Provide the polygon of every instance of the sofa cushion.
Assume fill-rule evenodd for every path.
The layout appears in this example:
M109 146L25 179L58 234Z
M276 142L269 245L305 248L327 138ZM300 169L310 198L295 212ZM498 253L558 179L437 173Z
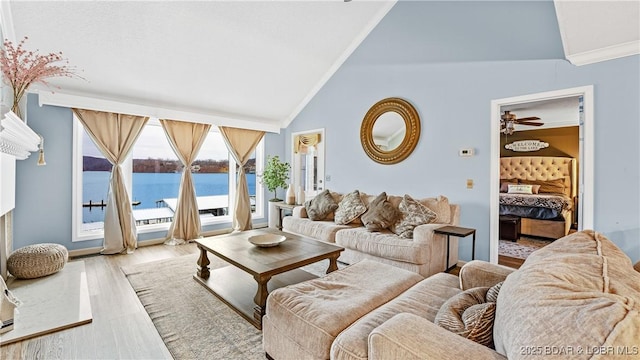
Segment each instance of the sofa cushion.
M308 217L312 220L324 220L328 218L338 208L338 204L331 194L329 190L326 189L320 193L313 198L305 203L305 207Z
M350 193L345 195L339 203L334 215L334 222L337 224L342 225L351 223L361 215L367 211L367 208L361 198L359 190L355 190Z
M342 332L335 340L331 348L331 359L368 359L368 335L376 328L397 314L404 313L410 313L421 317L433 322L437 313L446 300L461 292L458 277L445 273L439 273L423 280L387 303L369 312ZM390 277L388 275L384 275L385 280Z
M380 231L388 228L397 221L400 215L399 210L388 201L386 192L383 192L375 198L369 205L369 209L361 216L361 220L365 227L370 231Z
M266 312L267 322L277 325L277 334L264 334L265 338L277 340L278 337L293 339L302 348L309 358L328 359L331 345L337 335L352 323L373 310L390 301L410 287L422 280L423 277L415 273L388 265L369 260L363 260L357 263L319 278L292 285L275 290L267 297ZM289 358L290 354L269 354L277 358ZM265 351L273 345L265 343ZM272 331L272 327L266 326L265 330Z
M413 229L419 225L431 223L437 216L437 214L427 207L413 199L409 195L405 194L398 207L401 215L397 222L391 227L391 231L400 237L409 239L413 238Z
M371 232L363 227L350 227L352 228L342 229L335 234L335 243L347 249L356 250L361 253L392 260L416 264L424 264L430 260L431 252L425 250L425 244L416 242L411 239L404 239L386 230L379 232Z
M434 321L434 323L452 332L486 346L493 348L493 326L495 313L497 294L501 284L491 288L487 287L478 287L466 290L461 293L454 296L445 302L438 312Z
M336 239L336 235L339 230L351 228L358 225L353 224L345 225L339 225L330 220L322 221L313 221L308 218L299 218L291 216L285 216L282 221L284 231L291 232L296 234L331 243L335 243Z
M530 255L520 269L507 277L498 295L494 328L495 350L509 358L521 358L523 349L559 349L567 351L568 347L575 349L617 349L621 348L636 349L640 338L640 273L634 271L629 258L614 244L601 234L588 230L575 233L557 240ZM572 353L574 359L598 358L593 352Z

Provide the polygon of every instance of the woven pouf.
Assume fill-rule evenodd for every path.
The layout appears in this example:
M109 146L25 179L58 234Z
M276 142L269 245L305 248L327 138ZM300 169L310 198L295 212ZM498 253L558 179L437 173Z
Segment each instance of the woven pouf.
M68 252L66 248L60 244L46 243L24 246L16 250L10 255L7 261L7 268L10 273L17 278L24 279L29 279L41 277L53 274L62 269L68 260Z

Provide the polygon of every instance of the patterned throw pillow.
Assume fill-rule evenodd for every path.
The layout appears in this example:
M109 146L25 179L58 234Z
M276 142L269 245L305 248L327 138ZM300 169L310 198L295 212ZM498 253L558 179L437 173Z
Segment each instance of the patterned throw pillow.
M403 238L413 238L413 230L416 226L430 223L436 219L436 213L424 205L418 202L406 194L405 194L399 205L399 209L401 216L399 220L392 226L391 231Z
M341 225L347 224L357 219L361 215L367 211L367 208L363 202L360 196L360 192L357 190L345 195L339 203L336 211L335 212L334 223Z
M502 282L490 287L479 287L466 290L452 297L445 302L439 310L434 321L434 323L452 332L486 346L494 349L493 336L493 326L495 315L497 294L498 295Z
M369 205L369 209L361 216L361 220L364 226L370 231L380 231L389 227L398 221L399 216L401 215L398 209L396 208L388 201L386 192L383 192L375 198Z
M307 213L308 218L314 221L324 220L330 215L338 208L338 204L331 195L329 190L326 189L320 193L310 200L305 203L305 209Z

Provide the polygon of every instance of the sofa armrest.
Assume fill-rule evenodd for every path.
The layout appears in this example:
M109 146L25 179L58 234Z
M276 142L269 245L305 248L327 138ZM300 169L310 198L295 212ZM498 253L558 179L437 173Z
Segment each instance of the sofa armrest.
M456 204L449 204L451 213L450 220L450 225L458 226L460 221L460 205Z
M292 216L296 218L308 218L305 206L297 206L293 208L292 212Z
M396 315L373 330L370 334L368 340L369 359L417 359L434 359L445 360L470 359L507 359L504 356L489 348L446 330L425 319L409 313L402 313Z
M493 264L482 260L473 260L463 265L459 272L460 284L461 289L464 290L476 287L489 287L505 280L507 276L515 270L515 269L500 265Z
M419 225L414 228L413 235L413 241L421 243L429 243L433 242L436 236L440 236L444 239L446 239L445 235L437 234L433 231L444 226L447 226L447 224L431 223Z

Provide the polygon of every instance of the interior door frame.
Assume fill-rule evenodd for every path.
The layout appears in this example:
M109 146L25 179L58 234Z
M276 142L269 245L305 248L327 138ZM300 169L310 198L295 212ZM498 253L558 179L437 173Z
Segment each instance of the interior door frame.
M316 151L317 161L316 168L318 183L318 190L305 189L305 198L309 200L326 188L324 183L325 177L325 146L326 142L325 135L325 129L322 128L302 131L292 132L291 137L290 155L291 163L291 170L292 176L290 180L294 187L294 189L297 189L305 179L300 179L298 166L299 166L298 159L294 151L294 145L295 137L299 135L318 133L320 134L320 141L316 147Z
M583 100L582 104L583 110L579 126L579 156L578 195L578 230L594 228L594 148L594 108L593 85L583 86L493 100L491 102L490 136L491 140L490 157L490 262L498 264L499 226L499 180L500 136L499 130L500 124L501 107L511 105L562 98L582 96Z

